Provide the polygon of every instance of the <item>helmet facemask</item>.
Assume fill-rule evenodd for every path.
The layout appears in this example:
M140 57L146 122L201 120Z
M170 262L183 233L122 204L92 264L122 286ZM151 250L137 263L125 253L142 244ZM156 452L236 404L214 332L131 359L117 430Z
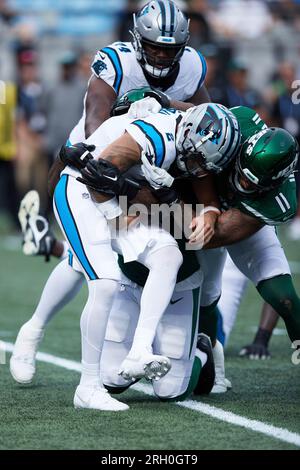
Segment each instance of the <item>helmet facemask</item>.
M180 60L184 52L185 47L189 39L189 20L183 17L182 13L178 9L179 15L175 11L175 21L179 21L173 32L167 32L167 34L155 26L152 30L150 26L141 25L141 13L133 14L133 31L129 31L133 37L133 46L135 50L137 60L145 71L151 76L155 78L163 78L168 76L173 72ZM158 57L160 49L166 51L165 57ZM158 14L153 6L149 10L153 12L154 16ZM153 51L147 51L147 46L153 48ZM158 24L154 21L154 25ZM153 31L152 36L150 31ZM155 49L157 50L157 56ZM150 33L148 34L149 28Z

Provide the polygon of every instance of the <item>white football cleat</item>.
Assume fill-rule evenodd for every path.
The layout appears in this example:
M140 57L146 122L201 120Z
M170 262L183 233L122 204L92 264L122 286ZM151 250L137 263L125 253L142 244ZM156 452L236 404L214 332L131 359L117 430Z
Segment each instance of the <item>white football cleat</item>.
M28 226L28 221L30 217L34 217L38 216L40 208L40 202L39 195L36 190L31 190L25 195L20 204L18 215L19 220L21 227L23 235L26 233Z
M232 384L225 376L225 367L224 350L222 344L217 340L215 345L213 349L213 353L215 365L215 380L214 385L211 392L216 394L221 393L225 393L232 388Z
M119 374L126 380L130 380L144 377L148 380L154 380L156 381L166 375L171 368L171 362L168 357L159 355L154 355L151 351L145 350L138 354L134 355L130 352L121 365L119 370Z
M37 255L44 255L47 261L49 260L52 248L55 240L54 237L49 229L49 224L46 218L40 215L39 216L40 202L39 194L34 190L27 193L21 201L18 216L22 231L23 237L23 253L28 256Z
M124 411L129 409L129 406L121 402L110 396L107 390L103 388L98 386L94 387L88 387L79 385L76 390L74 397L74 407L77 409L92 409L104 411Z
M44 333L44 329L33 328L29 321L22 326L18 334L10 361L10 371L15 381L21 384L30 384L32 381L35 374L35 360L37 351L39 344L43 337Z

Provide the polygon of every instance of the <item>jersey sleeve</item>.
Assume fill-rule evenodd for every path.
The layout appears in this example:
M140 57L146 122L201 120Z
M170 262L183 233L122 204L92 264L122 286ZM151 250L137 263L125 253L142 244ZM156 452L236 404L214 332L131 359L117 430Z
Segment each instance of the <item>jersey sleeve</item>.
M185 83L186 89L190 90L189 96L191 97L203 86L206 76L207 71L207 67L205 59L203 55L198 51L190 47L186 47L185 51L180 63L180 66L183 70L183 79Z
M129 124L126 128L126 130L131 136L140 146L144 152L148 154L152 158L152 163L156 166L161 167L164 161L166 152L166 148L163 135L159 131L155 125L148 120L144 120L138 119Z
M99 50L96 54L92 63L91 68L92 72L97 78L101 78L103 80L113 88L118 96L123 78L123 69L122 65L117 49L114 45L112 45Z
M247 139L258 132L262 130L267 128L267 126L256 111L252 110L252 109L245 106L238 106L229 109L234 114L238 121L240 126L241 133L242 139L242 144Z
M296 184L294 175L291 175L278 189L271 191L266 195L258 200L239 201L238 208L242 211L258 219L267 225L280 225L286 222L295 216L297 208Z

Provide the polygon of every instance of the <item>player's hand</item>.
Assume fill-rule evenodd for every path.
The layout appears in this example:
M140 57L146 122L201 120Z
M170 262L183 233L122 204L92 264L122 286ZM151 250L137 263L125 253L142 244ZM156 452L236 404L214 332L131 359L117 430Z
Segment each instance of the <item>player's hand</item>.
M87 163L86 168L81 170L81 175L83 176L77 178L78 181L84 184L95 191L108 194L119 194L119 183L120 173L119 169L108 161L103 159L98 160L93 160Z
M128 116L135 119L138 118L144 118L153 113L155 114L159 112L160 111L162 107L160 103L154 98L149 96L147 97L142 99L131 104L131 105L128 112Z
M84 169L89 161L93 159L93 157L90 152L95 150L95 145L88 145L84 143L79 143L74 145L70 146L63 145L60 150L59 155L60 160L66 165L73 167L79 170Z
M157 189L161 188L166 187L170 188L174 182L174 178L164 169L151 164L144 151L141 156L142 164L141 169L144 176L147 181L148 181L152 188Z
M214 234L215 230L215 225L217 216L214 212L208 212L203 215L198 216L193 218L189 228L193 230L191 235L189 237L189 243L192 244L205 246L210 241Z
M255 343L250 344L244 347L240 350L239 355L241 357L246 357L252 360L256 360L261 359L261 360L270 359L271 356L267 346L263 344Z
M150 89L145 92L145 96L148 96L156 99L163 109L164 108L169 108L170 106L170 100L166 94L158 90Z

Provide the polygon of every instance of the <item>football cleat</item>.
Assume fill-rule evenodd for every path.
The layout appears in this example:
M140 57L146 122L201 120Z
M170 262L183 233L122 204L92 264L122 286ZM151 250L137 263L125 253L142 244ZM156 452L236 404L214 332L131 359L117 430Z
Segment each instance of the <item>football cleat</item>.
M87 387L79 385L76 390L74 397L74 407L77 409L92 409L104 411L124 411L129 409L129 406L121 402L110 396L107 390L98 386L94 387Z
M207 354L207 361L204 366L203 366L199 376L198 382L194 390L194 394L197 395L209 394L214 386L215 378L215 368L214 359L211 341L209 337L203 333L199 333L197 343L196 354L197 356L197 349Z
M217 340L215 345L213 349L213 353L215 365L215 382L213 387L210 393L225 393L232 388L232 384L225 376L225 365L224 350L222 344Z
M129 353L128 355L122 363L118 373L126 380L131 380L140 378L144 377L148 380L152 380L156 381L162 378L167 374L171 367L171 362L168 357L152 354L150 351L146 350L141 353L136 355Z
M34 190L27 193L21 201L18 216L22 231L23 237L23 253L30 256L35 255L41 255L45 256L46 261L49 261L51 253L55 240L55 239L49 228L49 224L46 218L39 215L40 205L39 194Z
M34 377L36 368L35 367L35 360L38 346L44 335L44 330L31 327L30 321L22 326L18 334L10 361L10 372L15 381L21 384L30 384Z

